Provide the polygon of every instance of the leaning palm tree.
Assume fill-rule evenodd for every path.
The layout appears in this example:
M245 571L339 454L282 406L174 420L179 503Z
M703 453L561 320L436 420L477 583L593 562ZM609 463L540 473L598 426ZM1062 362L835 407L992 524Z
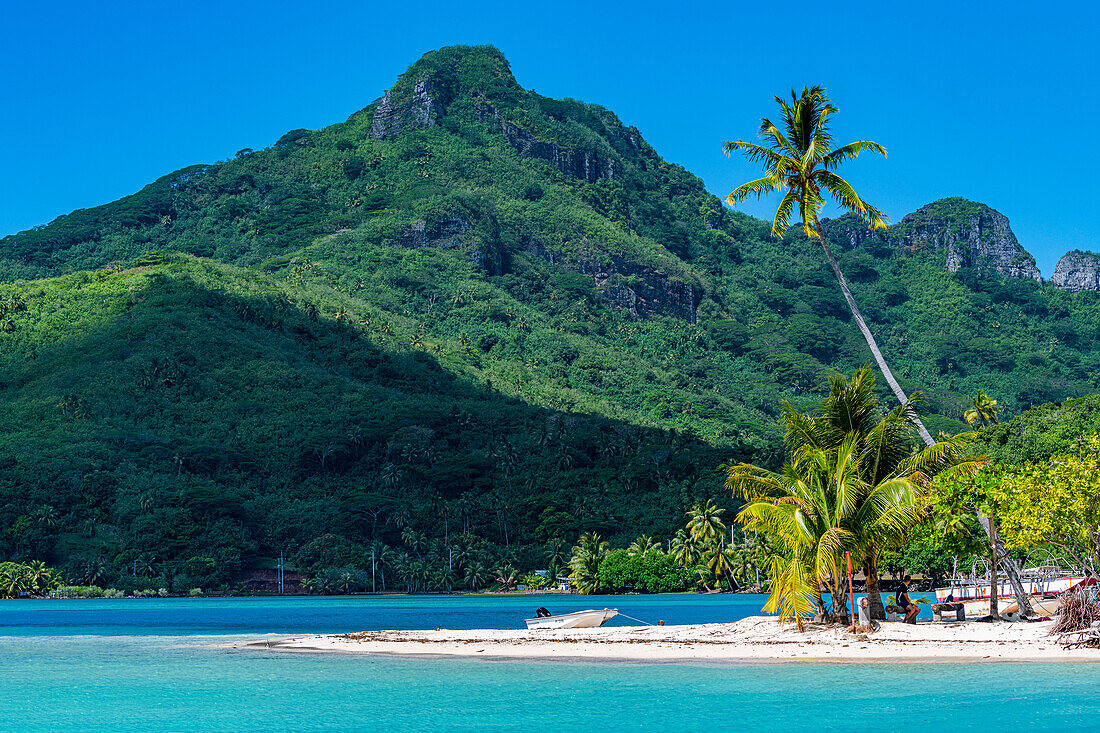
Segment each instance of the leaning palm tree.
M818 216L826 202L823 192L830 194L839 204L873 229L886 228L886 218L883 213L863 200L849 183L834 172L843 163L869 151L886 156L885 147L871 140L859 140L836 148L829 126L829 117L838 111L821 86L804 87L800 95L792 89L790 102L777 95L775 99L781 109L782 129L767 118L762 119L758 131L765 145L743 141L727 141L724 148L727 155L740 150L750 161L762 164L767 175L741 185L728 195L726 201L732 207L752 196L758 197L775 192L783 194L771 227L772 236L782 237L790 225L795 205L807 238L819 240L854 318L890 388L903 405L908 403L908 399L889 368L850 291L847 281L830 249ZM914 421L922 438L928 446L936 442L917 417Z

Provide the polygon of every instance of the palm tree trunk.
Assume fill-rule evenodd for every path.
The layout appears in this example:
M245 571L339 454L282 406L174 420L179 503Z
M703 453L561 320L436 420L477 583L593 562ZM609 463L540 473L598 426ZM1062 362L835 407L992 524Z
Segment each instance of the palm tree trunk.
M908 402L908 398L897 382L886 362L851 293L846 280L828 245L820 221L814 221L815 228L829 263L840 285L842 292L859 329L864 337L880 371L898 400L904 405ZM921 438L927 446L932 446L936 442L927 430L920 419L914 414L912 416Z
M885 620L886 616L883 602L881 598L880 581L877 565L877 561L873 554L869 555L865 565L866 585L866 592L869 605L868 608L871 620Z
M832 621L843 623L847 621L849 613L847 588L842 577L833 581L834 586L831 593L832 605Z
M849 289L847 282L827 243L820 221L814 221L815 229L830 265L840 285L842 292L855 320L871 351L876 363L891 389L899 401L904 404L909 400L895 379L862 316ZM1021 615L1033 615L1033 611L1020 580L1018 568L1001 543L997 540L995 550L1002 561L1018 602ZM913 419L921 438L928 447L936 443L919 418L913 414ZM988 532L989 520L979 514L978 520Z

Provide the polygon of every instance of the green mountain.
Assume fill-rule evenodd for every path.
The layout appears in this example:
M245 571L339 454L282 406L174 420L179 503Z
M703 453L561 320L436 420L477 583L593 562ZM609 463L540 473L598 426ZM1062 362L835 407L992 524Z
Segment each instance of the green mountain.
M544 567L546 546L593 529L621 544L643 532L666 537L695 500L724 497L717 465L741 459L774 464L781 455L777 421L782 399L809 406L829 373L870 361L818 247L799 235L774 241L765 222L725 209L694 175L661 159L637 131L600 106L543 97L518 86L500 52L488 47L450 47L425 55L380 99L331 128L290 131L269 148L168 174L130 196L0 240L0 398L5 406L0 460L0 556L66 562L73 578L181 588L235 584L285 550L308 574L369 567L369 546L413 587L446 586L444 556L459 577L470 563ZM1100 387L1100 303L1095 292L1068 293L1042 281L1002 215L980 204L949 198L906 217L884 235L870 236L844 218L827 224L861 306L906 389L924 389L931 400L930 429L957 431L970 394L984 388L1012 413L1031 405L1085 394Z

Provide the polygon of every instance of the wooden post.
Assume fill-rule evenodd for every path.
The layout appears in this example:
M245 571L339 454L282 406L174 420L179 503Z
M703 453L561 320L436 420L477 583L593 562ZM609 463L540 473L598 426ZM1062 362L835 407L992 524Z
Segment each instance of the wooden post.
M853 591L852 572L852 566L850 552L846 551L847 570L848 578L849 592L852 616L852 623L854 624L856 619L855 602Z

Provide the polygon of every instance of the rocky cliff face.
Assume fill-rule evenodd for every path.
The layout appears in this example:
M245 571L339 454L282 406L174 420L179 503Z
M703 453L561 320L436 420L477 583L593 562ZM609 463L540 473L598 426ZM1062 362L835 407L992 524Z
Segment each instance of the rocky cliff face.
M896 248L901 253L929 250L945 251L945 268L952 273L963 267L993 270L1010 278L1023 278L1040 281L1041 277L1033 256L1020 245L1010 227L1007 217L986 205L956 197L933 202L910 214L884 232L873 232L851 215L824 224L828 237L854 247L871 242L880 242Z
M483 102L478 107L478 120L493 126L499 126L505 138L518 153L526 157L543 160L563 173L593 183L601 178L614 179L616 174L615 159L600 155L597 151L579 151L563 147L554 142L540 140L513 123L502 119L497 109L491 105Z
M945 266L948 271L955 272L962 267L994 270L1008 277L1042 280L1034 259L1018 242L1010 227L1007 217L987 206L958 198L949 198L929 204L906 216L889 230L888 239L902 249L910 251L931 248L946 250Z
M524 248L527 253L567 270L591 277L597 290L612 307L626 311L636 318L647 318L658 315L681 319L693 323L698 323L697 309L702 295L702 291L691 284L676 280L657 270L636 263L616 255L610 255L609 259L599 260L587 257L565 257L548 249L532 237L524 239Z
M1059 260L1051 280L1054 286L1070 292L1079 292L1089 290L1100 290L1100 254L1076 250L1068 253Z
M428 128L435 124L436 120L443 112L442 106L432 97L433 86L431 76L424 73L418 80L411 93L404 99L392 89L386 92L374 113L370 135L371 139L382 140L392 138L407 130Z
M401 235L392 243L398 246L409 248L432 247L443 249L467 248L470 260L478 267L490 275L499 275L503 273L503 259L498 238L487 242L472 232L469 222L461 217L454 216L444 218L429 224L426 220L418 220L403 228Z

